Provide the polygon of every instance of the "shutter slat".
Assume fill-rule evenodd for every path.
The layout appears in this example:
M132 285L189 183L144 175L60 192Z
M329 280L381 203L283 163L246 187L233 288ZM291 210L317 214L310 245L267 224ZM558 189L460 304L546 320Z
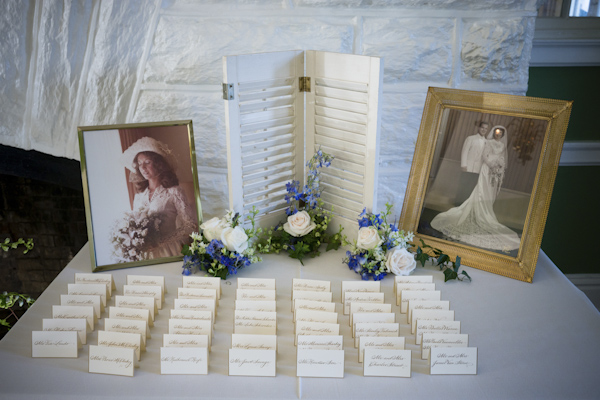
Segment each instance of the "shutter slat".
M338 120L362 125L366 125L367 121L367 115L338 110L336 109L319 106L315 106L315 113L316 115L334 119Z
M367 112L367 105L363 103L356 102L330 98L319 96L315 96L315 104L319 106L342 110L344 111L357 113L365 115Z
M366 129L365 125L334 119L319 115L315 115L315 125L323 126L338 129L355 133L363 135L366 135Z
M249 92L253 92L276 88L295 85L295 81L294 77L284 77L284 78L264 80L260 80L248 82L239 82L238 87L240 94Z
M285 87L280 87L273 89L263 90L255 92L240 92L239 97L240 103L244 103L249 101L280 97L285 96L290 96L294 94L294 88L289 86Z
M337 150L355 154L357 155L361 155L365 154L365 146L361 144L358 144L346 141L319 135L315 135L315 142L317 145L326 146L337 149Z
M244 124L240 126L240 130L242 134L249 132L254 132L267 129L272 129L287 125L294 125L295 120L294 116L288 116L288 117L260 122Z
M364 135L361 135L341 130L327 127L319 126L315 126L316 135L317 134L321 136L334 138L363 145L364 145L366 140Z
M347 90L349 91L367 93L368 91L368 85L364 83L347 81L343 80L336 80L336 79L317 77L315 80L316 85L321 86L327 87Z

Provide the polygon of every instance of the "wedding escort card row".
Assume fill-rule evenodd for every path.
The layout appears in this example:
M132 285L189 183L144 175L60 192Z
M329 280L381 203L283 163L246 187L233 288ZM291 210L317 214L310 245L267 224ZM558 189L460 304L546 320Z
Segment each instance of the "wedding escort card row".
M182 287L178 288L177 297L174 301L174 307L170 312L170 316L168 324L168 334L163 335L163 345L160 349L161 374L180 374L203 375L208 374L209 355L212 343L214 324L217 314L218 303L221 295L220 278L210 277L203 277L183 276Z
M229 376L276 376L277 334L276 289L276 283L274 279L238 278L235 301L233 334L229 351L228 370Z

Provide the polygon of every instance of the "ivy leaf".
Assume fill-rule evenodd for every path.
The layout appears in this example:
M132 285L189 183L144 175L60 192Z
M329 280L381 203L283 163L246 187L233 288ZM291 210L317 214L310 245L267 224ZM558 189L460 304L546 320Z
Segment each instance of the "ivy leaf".
M461 273L462 275L466 276L466 280L467 278L471 283L472 279L471 278L466 271L463 270Z
M426 262L429 260L429 255L426 253L422 251L420 247L418 247L415 259L422 264L422 267L424 267Z
M450 259L448 255L442 253L438 256L437 261L437 265L440 266L441 266L450 261Z
M458 278L458 274L456 272L449 268L447 268L443 270L445 277L445 282L448 282L446 281L456 279Z

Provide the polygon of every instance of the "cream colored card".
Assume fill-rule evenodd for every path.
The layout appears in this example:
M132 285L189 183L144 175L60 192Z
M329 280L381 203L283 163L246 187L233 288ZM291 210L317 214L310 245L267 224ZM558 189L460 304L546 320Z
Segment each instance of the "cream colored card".
M163 347L200 347L209 348L209 342L208 335L201 335L179 334L163 334Z
M200 299L211 300L209 299L215 300L216 305L218 306L218 302L217 291L214 289L185 288L184 288L178 288L177 298L182 299Z
M403 290L410 291L435 291L435 283L400 283L395 286L396 305L401 305L402 299L401 295Z
M232 342L231 349L256 350L277 350L277 335L272 335L238 334L234 333L232 336Z
M276 323L277 317L277 312L257 311L252 311L234 310L234 321L254 321Z
M210 349L212 339L212 325L211 321L197 320L169 319L168 328L168 334L191 335L208 335L208 345Z
M313 280L297 278L294 278L292 284L292 291L308 291L327 292L331 292L331 282L322 280Z
M106 303L108 294L108 290L106 284L68 284L68 290L67 294L72 295L100 295L103 307L106 307Z
M192 310L172 309L170 312L170 319L198 320L202 320L212 322L213 320L213 315L212 311L196 311Z
M352 302L350 305L350 313L349 324L352 328L353 324L353 314L357 312L366 313L364 312L373 313L388 313L392 312L391 304L387 303L370 303Z
M157 309L160 310L164 301L163 292L161 287L157 285L153 286L131 285L123 285L123 296L142 297L151 297L155 299Z
M276 376L276 350L257 350L229 349L229 376Z
M213 289L217 290L217 296L219 300L221 297L221 279L217 277L207 277L187 276L183 276L182 287L186 288L190 288Z
M235 300L235 309L242 311L263 311L276 312L277 304L275 300L267 301L238 300Z
M424 333L422 337L421 350L422 350L421 359L428 359L430 354L430 349L434 347L468 347L468 334L451 334L429 333Z
M150 312L150 320L153 321L155 320L156 306L156 302L153 298L147 297L121 296L115 296L115 306L121 308L146 309ZM149 325L152 326L152 324Z
M431 349L430 360L430 373L433 375L473 375L477 374L477 362L478 356L476 347L460 348L459 347L451 348L436 347Z
M296 317L296 311L301 310L299 309L305 310L309 310L325 312L335 312L336 308L335 303L331 302L317 301L313 300L301 299L297 299L293 302L294 308L293 319L295 323Z
M107 374L133 377L134 373L135 355L135 351L131 348L109 347L89 345L89 367L88 371L91 373Z
M354 280L352 281L342 281L341 291L342 300L345 292L381 292L381 281L368 281Z
M297 344L297 349L308 349L331 350L343 350L343 335L298 335Z
M87 344L87 336L88 326L86 318L76 319L60 319L43 319L43 331L74 331L78 333L81 344Z
M276 335L277 325L276 312L246 311L235 310L234 319L234 333L241 334L273 335Z
M412 314L411 323L411 333L415 334L416 332L417 321L420 320L445 321L454 321L454 310L441 310L443 311L435 310L414 310Z
M258 289L236 289L236 300L262 301L276 301L276 291L271 289L264 289L266 290Z
M297 345L298 335L340 335L340 325L338 324L315 322L296 321L295 332L295 340L294 344Z
M109 318L128 319L132 319L145 321L149 327L153 327L153 322L150 316L150 311L147 309L130 308L122 307L109 307Z
M276 290L276 280L274 279L242 278L237 278L237 289L260 290Z
M359 339L359 363L362 363L364 359L364 350L368 348L390 350L405 350L405 337L386 337L368 336L364 336Z
M445 300L434 301L420 300L409 300L408 306L407 317L407 323L412 323L412 311L416 309L420 310L424 309L445 311L450 310L449 301Z
M75 284L105 284L107 288L108 297L110 298L112 295L112 291L117 289L112 275L113 274L93 273L75 273Z
M163 298L165 293L167 293L167 289L165 283L165 276L157 276L135 275L127 275L126 280L127 285L155 286L160 286L162 290Z
M301 349L297 349L297 369L296 373L297 377L316 377L339 378L344 378L344 350Z
M148 338L150 338L149 333L146 322L141 320L132 320L120 319L106 318L104 321L104 331L115 332L136 333L141 335L141 350L145 352L145 346Z
M357 323L396 323L396 313L371 313L367 312L365 313L354 313L353 323L352 330L352 337L355 337L355 331Z
M52 305L52 317L60 319L86 319L89 331L94 331L95 317L95 312L93 306L66 306Z
M331 292L306 291L293 291L292 294L292 312L295 308L296 301L301 300L309 300L314 301L331 303L333 298Z
M207 311L212 312L212 322L214 323L216 316L216 301L207 299L174 299L174 310Z
M344 314L347 315L350 313L350 306L352 302L367 303L384 303L384 293L380 292L345 292L343 296L344 308Z
M318 322L331 323L338 324L338 312L319 311L311 310L297 309L295 313L296 321Z
M161 374L166 375L208 375L208 349L204 347L186 348L172 347L161 347L160 350L161 370Z
M422 333L442 333L461 334L461 326L460 321L445 321L423 320L416 320L416 344L420 345L422 340Z
M32 331L32 357L37 358L78 358L78 352L81 342L78 333L74 331Z
M66 295L62 294L61 297L60 305L67 306L91 306L94 308L96 320L97 319L101 318L101 315L104 310L101 299L101 296L97 295Z
M387 337L385 336L398 337L399 335L399 323L376 323L367 322L363 323L354 323L355 339L355 347L358 349L359 339L364 336L370 336Z
M134 350L136 360L140 362L141 354L141 343L142 339L140 334L108 331L102 331L98 330L98 346L106 347L129 348Z
M441 300L441 293L439 290L429 291L407 290L403 290L400 292L401 299L401 303L400 305L401 309L401 313L407 313L408 309L408 305L409 301L413 300L430 301L437 301Z
M364 351L364 376L395 377L400 377L411 378L411 350L406 350L366 348Z
M433 283L433 275L410 275L406 276L394 276L394 284L393 286L395 295L397 292L397 285L405 283Z

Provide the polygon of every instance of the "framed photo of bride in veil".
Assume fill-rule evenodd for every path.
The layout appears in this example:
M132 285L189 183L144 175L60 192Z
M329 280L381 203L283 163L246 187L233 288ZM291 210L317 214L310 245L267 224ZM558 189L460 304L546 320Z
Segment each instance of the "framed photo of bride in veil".
M461 264L532 283L540 247L554 182L571 109L573 102L510 95L439 88L429 88L400 220L402 229L415 232L415 237L453 257L461 256Z

